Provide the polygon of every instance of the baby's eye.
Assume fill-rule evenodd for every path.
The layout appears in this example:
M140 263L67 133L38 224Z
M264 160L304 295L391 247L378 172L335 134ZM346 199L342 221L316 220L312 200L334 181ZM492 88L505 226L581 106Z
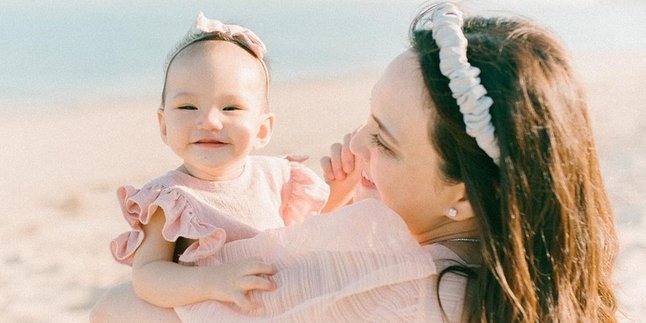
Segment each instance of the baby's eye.
M182 110L197 110L197 108L191 105L185 105L177 107L177 109Z
M227 106L222 109L224 111L233 111L240 110L240 108L236 106Z

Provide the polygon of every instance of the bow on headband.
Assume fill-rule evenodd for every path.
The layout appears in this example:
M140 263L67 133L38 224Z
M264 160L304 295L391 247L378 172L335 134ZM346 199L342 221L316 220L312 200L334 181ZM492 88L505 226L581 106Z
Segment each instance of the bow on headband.
M266 51L266 47L259 37L250 30L241 26L235 25L227 25L217 20L207 19L201 11L197 16L195 24L190 33L197 33L195 34L205 33L209 34L214 33L220 33L228 36L240 42L250 49L258 59L262 60Z

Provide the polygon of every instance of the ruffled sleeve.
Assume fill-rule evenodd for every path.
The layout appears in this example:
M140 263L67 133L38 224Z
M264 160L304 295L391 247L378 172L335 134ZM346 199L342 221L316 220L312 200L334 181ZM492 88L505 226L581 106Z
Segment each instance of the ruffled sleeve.
M298 162L289 162L290 173L290 177L288 181L283 187L281 192L282 204L280 210L281 215L285 224L288 225L301 222L306 218L312 215L318 214L325 204L329 195L329 186L314 171Z
M147 224L152 216L160 207L163 211L166 219L162 231L162 236L168 241L175 241L181 236L191 239L201 239L189 248L193 255L189 260L201 257L206 251L210 252L221 247L227 237L223 230L195 216L200 212L195 212L185 197L175 189L160 186L137 189L131 186L125 186L118 189L117 193L123 215L132 230L123 233L113 240L110 246L113 257L119 262L128 265L132 265L134 254L144 239L143 226Z

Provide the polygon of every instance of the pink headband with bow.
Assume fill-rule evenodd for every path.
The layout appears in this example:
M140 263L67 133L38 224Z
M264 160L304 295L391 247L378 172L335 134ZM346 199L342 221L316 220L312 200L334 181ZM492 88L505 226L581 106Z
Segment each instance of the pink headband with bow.
M262 60L265 52L266 52L266 47L259 37L249 29L236 25L227 25L217 20L207 19L201 11L197 17L192 31L198 33L205 33L209 34L214 33L219 33L230 37L238 41L248 47L258 59Z
M250 30L241 26L235 25L229 25L225 24L220 21L206 18L201 11L197 17L195 23L185 36L174 48L167 56L166 62L164 68L166 72L170 63L178 53L191 44L212 34L220 34L225 35L235 40L251 51L261 62L266 71L265 65L263 58L267 48L257 35Z

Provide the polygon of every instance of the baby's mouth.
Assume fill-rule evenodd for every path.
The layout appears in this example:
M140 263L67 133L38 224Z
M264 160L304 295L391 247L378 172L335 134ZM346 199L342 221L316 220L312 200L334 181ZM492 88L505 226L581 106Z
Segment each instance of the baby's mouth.
M211 147L219 147L227 144L227 143L214 139L200 139L198 140L193 142L193 144L200 146Z
M214 143L218 144L219 143L223 143L223 142L216 140L199 140L195 142L198 143Z

